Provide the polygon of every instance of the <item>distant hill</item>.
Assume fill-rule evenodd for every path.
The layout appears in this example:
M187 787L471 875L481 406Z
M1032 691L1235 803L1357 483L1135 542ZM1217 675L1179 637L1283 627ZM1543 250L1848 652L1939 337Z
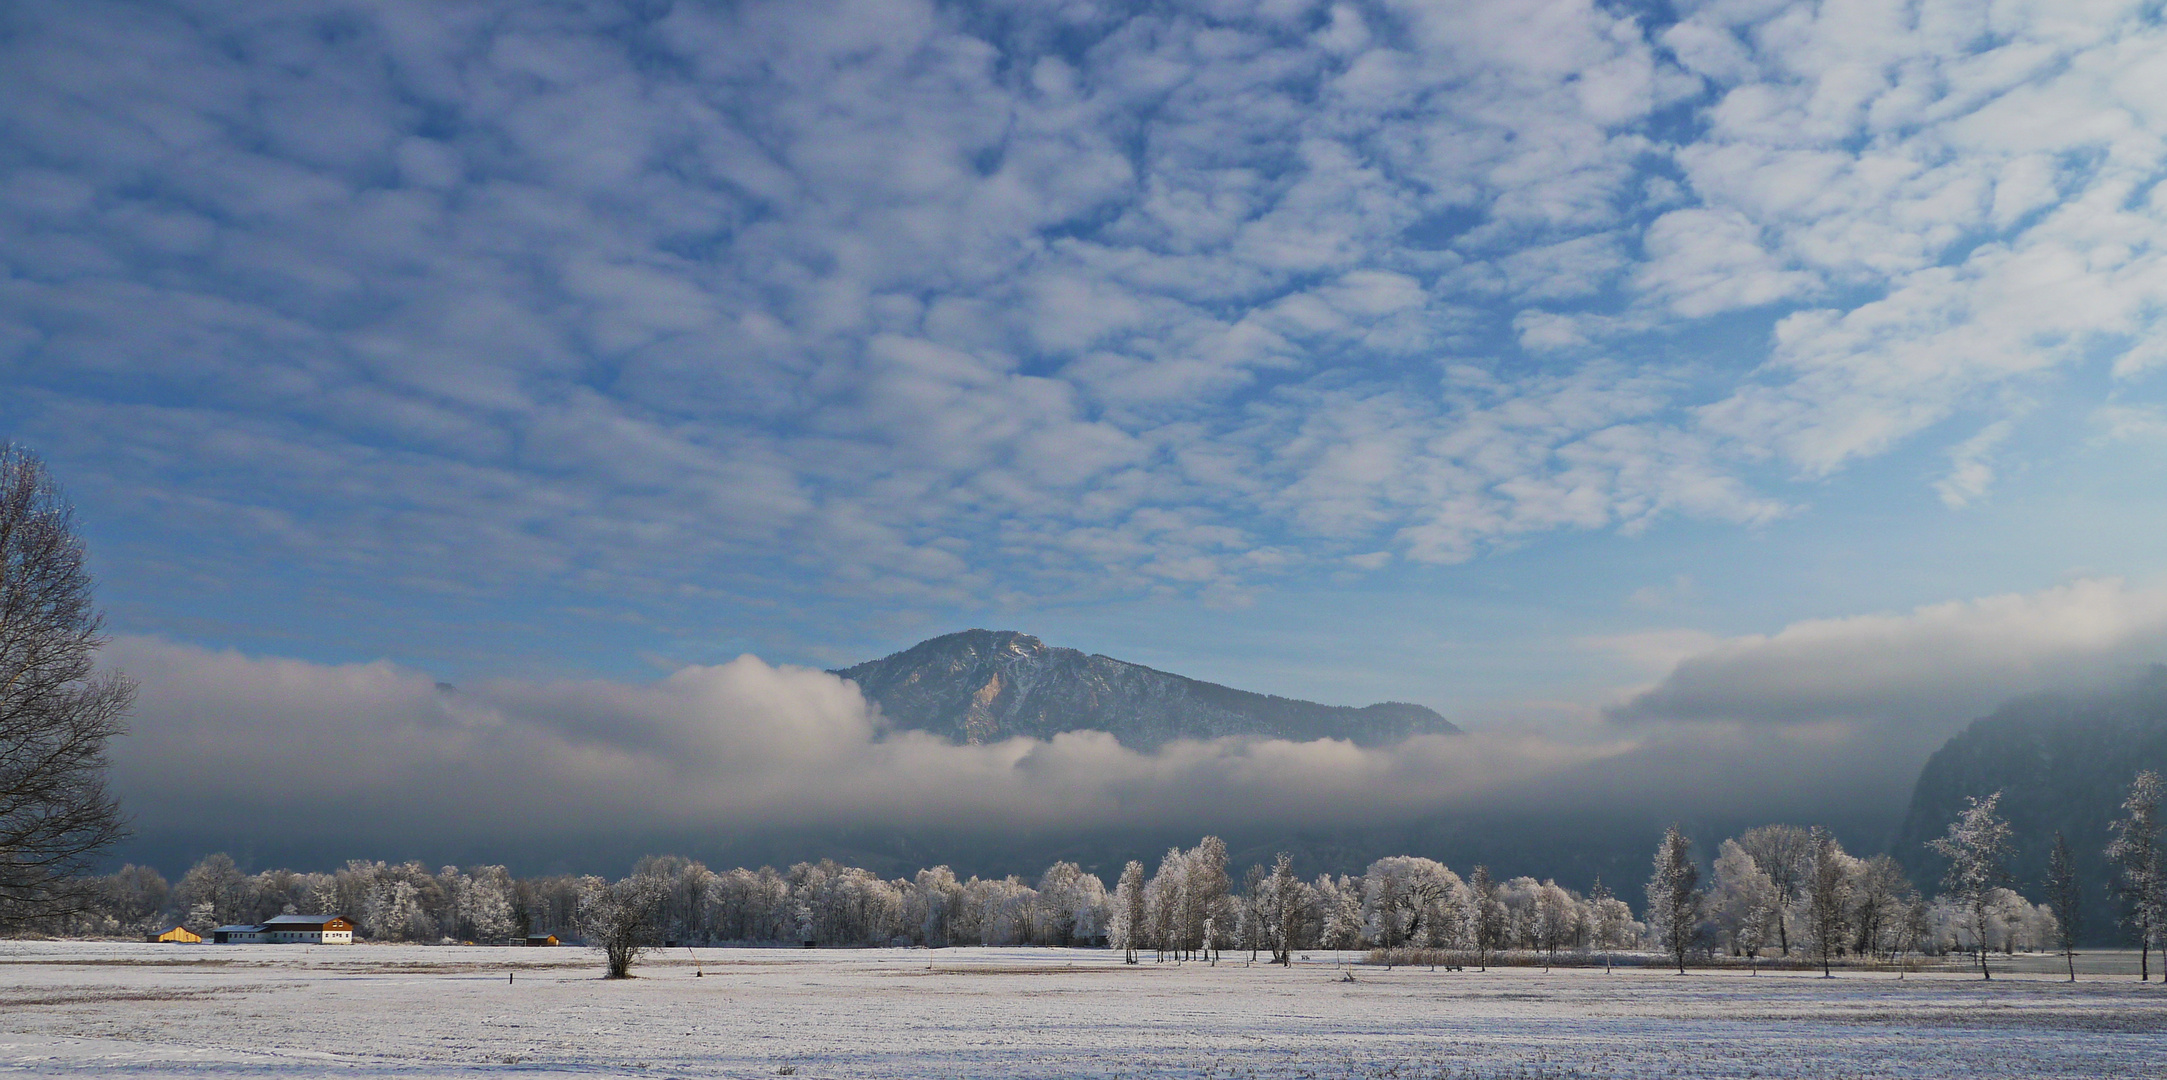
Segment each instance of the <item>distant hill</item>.
M834 672L857 683L896 728L933 732L960 743L989 743L1020 735L1044 739L1065 731L1090 730L1110 732L1124 746L1147 751L1174 740L1251 735L1306 741L1334 737L1369 746L1389 744L1419 733L1457 734L1459 729L1427 706L1390 702L1361 707L1333 706L1239 690L1077 650L1047 646L1036 637L1016 632L973 629L930 639L901 652Z
M2110 822L2121 814L2120 805L2135 774L2147 768L2167 773L2167 668L2155 668L2140 680L2109 691L2087 694L2045 694L2017 699L1972 724L1933 755L1923 769L1891 851L1922 886L1933 887L1945 865L1924 845L1943 833L1969 797L2003 791L2002 809L2015 831L2017 888L2036 902L2044 897L2043 881L2054 831L2066 836L2082 876L2087 904L2082 936L2093 944L2120 940L2111 880L2103 854Z

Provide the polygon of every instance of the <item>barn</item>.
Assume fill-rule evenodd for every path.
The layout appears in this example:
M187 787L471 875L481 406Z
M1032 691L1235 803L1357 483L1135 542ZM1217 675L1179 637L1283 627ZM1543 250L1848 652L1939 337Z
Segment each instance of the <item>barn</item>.
M292 915L280 915L269 920L261 927L266 935L265 941L273 943L353 944L354 923L340 916Z
M162 932L147 934L145 938L146 942L157 943L202 943L202 937L181 926L175 926Z
M216 928L213 932L214 943L221 944L297 943L302 944L353 944L354 923L340 916L296 915L279 915L261 924L233 924Z

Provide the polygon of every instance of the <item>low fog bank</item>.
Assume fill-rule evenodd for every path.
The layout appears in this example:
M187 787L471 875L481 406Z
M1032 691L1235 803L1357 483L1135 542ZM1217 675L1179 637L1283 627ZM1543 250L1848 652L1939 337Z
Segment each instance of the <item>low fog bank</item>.
M680 670L654 682L502 680L447 690L427 674L387 663L328 665L213 651L140 636L115 641L107 658L142 683L133 733L114 746L114 780L140 835L117 855L175 871L209 850L227 850L257 866L328 867L350 858L510 864L522 870L620 872L638 855L668 851L723 865L783 864L826 856L891 873L945 862L966 873L1034 873L1061 857L1106 870L1212 831L1253 862L1286 847L1314 870L1353 871L1379 855L1410 853L1576 879L1638 877L1663 825L1675 819L1706 839L1774 820L1830 824L1854 852L1886 847L1925 758L1969 719L2012 695L2118 677L2164 654L2167 597L2112 581L2084 581L2033 593L1789 627L1776 634L1713 642L1575 729L1478 729L1461 736L1419 736L1390 747L1243 738L1180 742L1143 754L1094 731L968 747L889 728L851 683L820 671L769 664L755 657Z

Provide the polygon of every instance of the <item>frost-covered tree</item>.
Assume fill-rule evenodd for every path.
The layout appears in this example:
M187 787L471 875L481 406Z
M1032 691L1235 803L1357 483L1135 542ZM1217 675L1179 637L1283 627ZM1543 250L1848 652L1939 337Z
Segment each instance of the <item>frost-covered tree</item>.
M1046 920L1045 944L1067 947L1080 940L1087 941L1104 932L1107 898L1103 882L1073 862L1057 862L1042 875L1038 890Z
M1260 882L1259 911L1260 932L1271 955L1271 962L1290 967L1292 950L1305 935L1307 918L1312 900L1309 889L1293 871L1291 854L1280 851L1270 873Z
M1184 854L1183 890L1180 903L1182 945L1190 951L1213 952L1218 944L1213 938L1216 929L1232 925L1227 918L1230 883L1227 872L1227 852L1224 842L1216 836L1205 836L1197 847Z
M1363 884L1346 875L1334 879L1329 875L1321 875L1315 885L1323 915L1322 946L1334 950L1346 950L1361 946L1364 923L1363 904Z
M252 912L247 880L229 855L219 852L204 857L184 874L174 891L179 906L195 915L199 907L209 915L204 921L213 926L236 923ZM196 923L191 922L191 929L197 929Z
M2159 807L2164 793L2160 775L2147 769L2136 776L2122 805L2125 814L2110 825L2113 837L2104 854L2115 869L2117 893L2122 905L2122 923L2140 945L2140 981L2149 981L2149 955L2167 927L2167 868L2160 849Z
M1558 949L1576 940L1580 932L1580 909L1573 896L1553 881L1545 880L1537 897L1533 922L1535 947L1541 950L1547 961L1554 960Z
M1803 888L1811 869L1814 852L1814 840L1810 829L1788 824L1772 824L1748 830L1738 838L1738 842L1772 883L1778 901L1772 913L1777 944L1786 957L1790 951L1790 913L1801 901Z
M1114 913L1109 944L1124 951L1124 962L1130 964L1138 963L1137 950L1148 928L1144 867L1140 861L1131 860L1125 866L1119 878L1113 903Z
M1699 870L1691 858L1691 843L1674 824L1668 828L1655 854L1653 873L1646 886L1649 909L1649 923L1664 952L1673 958L1681 975L1685 973L1685 958L1699 942L1704 898L1699 885Z
M158 925L168 905L172 890L165 878L154 868L129 864L109 877L101 894L116 922L124 932L139 933L165 928Z
M1987 947L2011 954L2018 950L2039 951L2052 946L2058 932L2051 910L2045 905L2034 905L2010 888L1995 888L1990 895L1984 939Z
M1854 950L1863 955L1885 955L1893 958L1917 943L1909 912L1921 904L1920 897L1900 865L1890 855L1882 854L1861 864L1855 872L1851 888Z
M958 881L949 866L943 865L919 871L916 875L905 912L905 922L910 928L916 944L935 949L948 947L954 943L954 926L964 890L963 883Z
M1608 950L1634 947L1639 944L1645 927L1632 916L1630 905L1612 894L1598 876L1591 889L1587 903L1590 942L1593 948Z
M1849 858L1832 835L1824 829L1816 828L1812 831L1814 857L1805 890L1805 919L1814 952L1824 970L1824 977L1832 977L1832 961L1845 947L1851 928L1853 871L1856 861Z
M661 941L665 887L659 879L635 876L606 886L588 895L582 904L579 915L579 927L590 946L602 952L605 958L607 979L628 978L633 964L642 953L659 945Z
M461 875L455 895L457 919L462 934L470 940L488 942L509 939L518 931L513 912L515 882L504 866L485 866L475 868L473 872Z
M1466 919L1471 943L1477 955L1478 968L1485 971L1489 955L1503 946L1509 931L1508 912L1500 896L1500 887L1492 878L1486 865L1477 864L1467 881L1466 899L1469 909Z
M2044 887L2047 903L2056 919L2057 926L2056 943L2064 955L2068 970L2068 981L2075 982L2074 965L2074 946L2079 933L2082 902L2082 886L2072 853L2062 833L2055 831Z
M1437 861L1418 857L1394 856L1373 861L1363 878L1365 921L1372 939L1383 948L1442 943L1442 923L1453 921L1450 911L1462 883L1452 871Z
M2007 862L2010 854L2012 829L1996 812L2001 795L1998 790L1984 798L1972 797L1945 836L1929 842L1929 846L1948 861L1941 888L1969 918L1972 942L1985 979L1992 979L1987 965L1989 912L1995 890L2008 879Z
M1713 865L1709 902L1712 920L1724 946L1731 954L1753 958L1776 936L1776 926L1781 903L1777 887L1760 865L1736 839L1722 842Z
M660 893L659 910L662 921L661 933L664 940L687 942L707 939L704 915L711 881L714 875L698 861L672 855L642 857L634 866L633 876L652 879Z
M1147 922L1150 928L1149 938L1157 960L1163 961L1170 951L1178 956L1184 946L1184 916L1190 907L1187 897L1188 860L1181 848L1173 847L1162 857L1158 868L1146 887Z

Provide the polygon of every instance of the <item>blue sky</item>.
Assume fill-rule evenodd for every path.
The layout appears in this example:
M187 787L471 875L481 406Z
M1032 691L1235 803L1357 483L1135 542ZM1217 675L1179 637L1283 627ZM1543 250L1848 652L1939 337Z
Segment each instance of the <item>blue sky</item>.
M963 626L995 626L1256 689L1337 702L1416 699L1475 726L1613 747L1621 720L1688 723L1680 672L1738 669L1721 722L1855 725L1860 747L1935 687L1963 686L1911 748L1999 694L2160 658L2167 218L2167 46L2157 3L1457 3L851 4L18 4L0 21L0 431L44 455L83 511L121 656L150 673L143 725L158 732L188 676L234 650L272 684L388 670L401 679L534 687L578 677L634 690L753 653L766 665L840 666ZM1753 657L1861 643L1905 660L1913 682L1803 718ZM1949 648L2003 658L1983 683Z

